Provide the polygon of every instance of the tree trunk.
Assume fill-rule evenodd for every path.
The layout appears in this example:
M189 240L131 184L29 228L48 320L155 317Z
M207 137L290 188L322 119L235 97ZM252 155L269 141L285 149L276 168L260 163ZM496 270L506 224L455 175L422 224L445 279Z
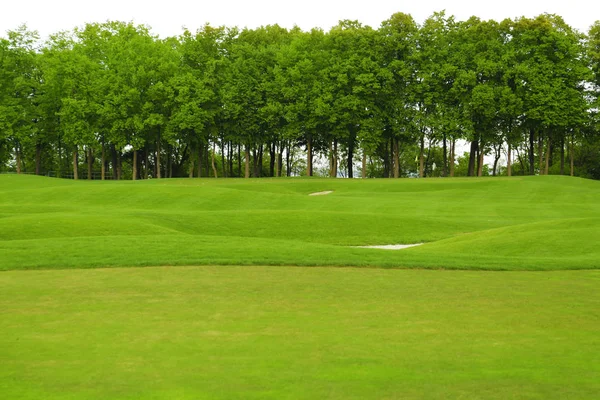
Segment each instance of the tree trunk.
M333 177L333 161L334 157L333 152L333 140L331 141L329 141L329 177Z
M478 152L479 144L477 140L473 140L470 145L469 162L468 167L468 171L467 176L475 176L475 167L476 157Z
M166 161L164 164L164 168L162 173L162 177L165 178L170 178L169 174L171 163L171 149L169 144L167 144L166 147Z
M516 150L517 152L517 157L521 166L521 172L524 177L525 174L525 165L522 157L519 151L518 150L518 146Z
M349 140L348 147L347 162L348 178L352 179L353 177L353 166L354 146L355 144L354 135L351 135L351 137Z
M279 150L276 154L276 159L277 157L276 164L276 177L281 177L282 175L282 169L283 145L280 141L278 150Z
M570 151L570 176L574 176L574 140L573 136L571 136Z
M365 179L366 179L367 175L367 159L366 152L363 148L362 161L362 178Z
M380 145L380 149L383 155L383 178L390 178L392 174L391 171L392 169L390 165L390 161L392 157L391 154L390 143L386 140ZM416 157L415 162L417 162L417 158Z
M484 155L483 146L484 145L480 146L478 160L478 168L477 175L478 177L482 177L483 166L484 162Z
M448 168L447 151L447 141L446 134L443 134L443 161L442 176L446 177L448 172Z
M542 175L544 171L543 166L543 147L544 149L543 142L543 134L540 133L538 139L538 166L539 174Z
M210 175L210 145L207 140L206 145L202 145L202 159L203 167L206 172L207 179Z
M41 175L41 145L40 143L36 143L36 148L35 167L35 174L37 175Z
M165 167L165 176L169 178L173 178L173 166L174 162L173 157L173 150L170 144L167 144L167 164Z
M427 151L427 155L425 159L425 163L424 172L425 177L429 176L433 176L433 170L432 166L433 162L430 162L434 159L431 156L432 148L434 144L432 140L429 140Z
M137 180L138 168L138 150L134 149L133 151L132 170L132 180Z
M533 128L530 128L529 135L529 172L530 176L535 174L535 170L534 149L534 140L535 132Z
M202 151L203 145L200 143L198 146L198 155L197 153L198 158L197 175L198 178L201 178L202 174Z
M398 179L400 174L399 161L399 148L398 139L394 137L392 140L393 150L393 174L394 178Z
M563 175L564 175L565 160L565 148L564 137L565 136L561 137L561 153L560 170L560 174Z
M221 144L220 146L222 154L222 161L221 165L222 169L222 177L227 178L226 159L225 145L225 141L223 140L221 140Z
M274 167L275 169L274 174L275 177L279 177L280 171L281 166L279 160L279 155L278 148L279 147L275 146L275 163Z
M16 163L16 168L17 174L21 174L22 172L21 165L22 161L21 158L21 154L18 143L15 147Z
M547 140L547 148L545 158L545 163L544 174L547 175L549 174L550 159L550 155L552 150L552 146L550 136Z
M269 146L269 152L270 156L269 165L269 176L274 178L275 174L275 170L276 152L276 144L274 140Z
M337 179L339 167L338 152L338 143L337 139L334 139L333 144L333 148L332 169L332 177Z
M93 148L89 147L87 152L88 164L88 177L87 175L88 180L91 180L92 179L93 159L93 154L92 149Z
M230 177L234 177L233 163L234 159L234 149L233 144L230 140L228 143L228 160L229 172L228 176Z
M307 176L313 176L313 171L312 166L313 168L312 149L312 135L308 135L307 138Z
M122 176L122 159L121 150L120 148L118 152L117 150L117 180L121 180Z
M493 169L493 176L496 176L498 163L499 160L501 155L501 144L499 144L497 148L494 146L495 153Z
M252 149L252 172L251 170L252 177L257 177L258 161L258 154L256 146Z
M110 144L111 152L111 158L112 172L113 180L117 180L117 169L118 171L117 162L117 154L116 149L114 144Z
M507 144L507 176L510 177L512 176L511 154L511 145L509 144Z
M292 173L291 162L291 145L289 141L287 142L286 155L286 173L287 177L290 177Z
M181 157L175 157L174 167L173 170L172 175L176 177L183 177L185 163L189 161L193 163L193 156L194 156L192 147L190 145L186 144L182 152L181 153Z
M145 143L144 148L144 166L143 179L147 180L149 176L150 171L149 152L148 145L149 144Z
M279 174L278 176L281 177L283 176L283 144L280 144L280 150L278 156Z
M73 152L73 178L74 180L78 180L78 152L76 148Z
M422 178L424 177L424 145L425 147L424 140L424 136L421 136L420 141L420 146L419 165L419 177Z
M158 178L157 175L157 163L158 165L157 155L156 151L153 151L152 156L153 154L154 162L154 166L152 174L153 174L153 177Z
M258 151L259 156L258 158L257 173L257 177L261 177L262 176L263 162L264 147L262 143L259 147L259 153Z
M215 178L218 178L218 174L215 163L215 155L216 145L214 141L211 155L211 164L213 172Z
M191 146L190 145L190 149L189 168L188 178L193 178L194 176L194 166L195 168L194 161L194 157L192 156L193 152L193 150Z
M62 145L60 137L60 134L57 139L57 151L58 155L57 172L57 177L59 177L59 179L62 175Z
M242 161L241 150L241 146L239 143L237 146L237 152L238 172L237 176L240 177L242 176Z
M555 145L553 140L549 140L549 158L548 156L549 162L549 168L552 168L554 164L554 151Z
M101 180L105 180L106 170L106 156L105 145L104 141L102 141L101 154Z
M160 145L160 135L157 139L156 144L156 164L155 169L156 167L156 173L155 175L157 179L161 179L161 171L160 152L161 152Z
M245 148L245 178L249 178L250 176L250 152L249 145L246 145Z
M455 141L453 138L450 145L450 173L449 171L450 177L454 177L455 169Z
M481 160L480 156L483 151L483 149L478 145L476 153L476 167L475 176L479 176L479 171L481 164Z

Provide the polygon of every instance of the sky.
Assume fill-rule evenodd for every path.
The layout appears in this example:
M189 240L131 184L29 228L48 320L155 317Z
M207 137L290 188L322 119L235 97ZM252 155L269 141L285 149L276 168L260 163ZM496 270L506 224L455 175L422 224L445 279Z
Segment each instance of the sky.
M243 27L253 28L263 25L276 24L289 28L296 25L306 31L316 26L327 30L341 19L357 20L375 28L397 11L411 14L417 23L421 23L435 11L446 10L446 15L453 15L459 20L464 20L474 15L484 19L499 20L523 16L532 17L546 12L561 15L569 25L585 33L590 25L600 18L600 0L504 0L496 1L388 0L298 0L293 2L282 0L195 0L104 0L91 2L78 0L4 0L0 12L0 36L24 23L32 30L37 30L44 39L50 34L84 25L89 22L103 22L107 20L129 21L150 26L153 33L163 37L180 35L184 27L194 31L207 23L214 26Z

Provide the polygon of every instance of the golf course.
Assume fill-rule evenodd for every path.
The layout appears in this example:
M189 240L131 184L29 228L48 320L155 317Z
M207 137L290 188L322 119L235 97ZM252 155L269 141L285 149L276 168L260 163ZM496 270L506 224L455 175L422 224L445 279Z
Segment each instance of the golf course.
M540 176L492 178L364 179L287 178L259 179L154 179L135 181L87 181L0 174L0 394L7 399L370 399L597 399L600 388L600 182L563 176ZM417 245L400 251L363 246Z

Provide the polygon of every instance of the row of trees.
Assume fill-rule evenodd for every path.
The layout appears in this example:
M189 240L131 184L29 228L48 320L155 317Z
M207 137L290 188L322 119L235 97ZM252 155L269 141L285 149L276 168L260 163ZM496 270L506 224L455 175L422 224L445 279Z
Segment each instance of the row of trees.
M463 22L437 12L419 26L410 15L396 13L375 29L355 21L342 21L328 32L316 28L309 32L272 26L249 29L205 26L194 33L186 30L177 38L158 39L147 27L119 22L93 24L56 34L41 44L36 33L23 26L0 39L0 169L20 172L81 176L80 167L86 166L88 179L98 170L101 179L189 176L280 176L295 173L353 177L358 169L365 176L401 177L413 173L422 176L483 175L488 168L494 174L574 173L600 178L600 150L597 115L600 80L600 22L583 34L571 28L559 16L549 15L496 22L473 17ZM471 147L461 169L456 147L465 142ZM484 155L493 155L493 166L485 167ZM315 159L325 160L326 166L316 169ZM501 157L507 160L505 168L498 167Z

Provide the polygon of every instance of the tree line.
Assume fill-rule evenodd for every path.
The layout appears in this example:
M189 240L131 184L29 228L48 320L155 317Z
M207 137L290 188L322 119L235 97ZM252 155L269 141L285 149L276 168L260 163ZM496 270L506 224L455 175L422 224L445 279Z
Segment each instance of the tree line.
M185 30L179 37L157 38L146 26L114 21L90 24L51 36L42 43L36 32L22 26L0 38L0 171L105 179L135 179L188 176L243 177L304 175L354 176L373 177L542 174L572 174L600 179L600 148L598 112L600 79L600 21L584 34L568 26L560 16L548 14L496 21L474 17L462 22L441 12L418 25L410 15L397 12L375 29L355 21L342 21L328 31L287 29L274 25L251 29L205 26L195 32ZM461 153L456 146L466 142L470 151ZM495 161L489 167L483 160L487 154Z

